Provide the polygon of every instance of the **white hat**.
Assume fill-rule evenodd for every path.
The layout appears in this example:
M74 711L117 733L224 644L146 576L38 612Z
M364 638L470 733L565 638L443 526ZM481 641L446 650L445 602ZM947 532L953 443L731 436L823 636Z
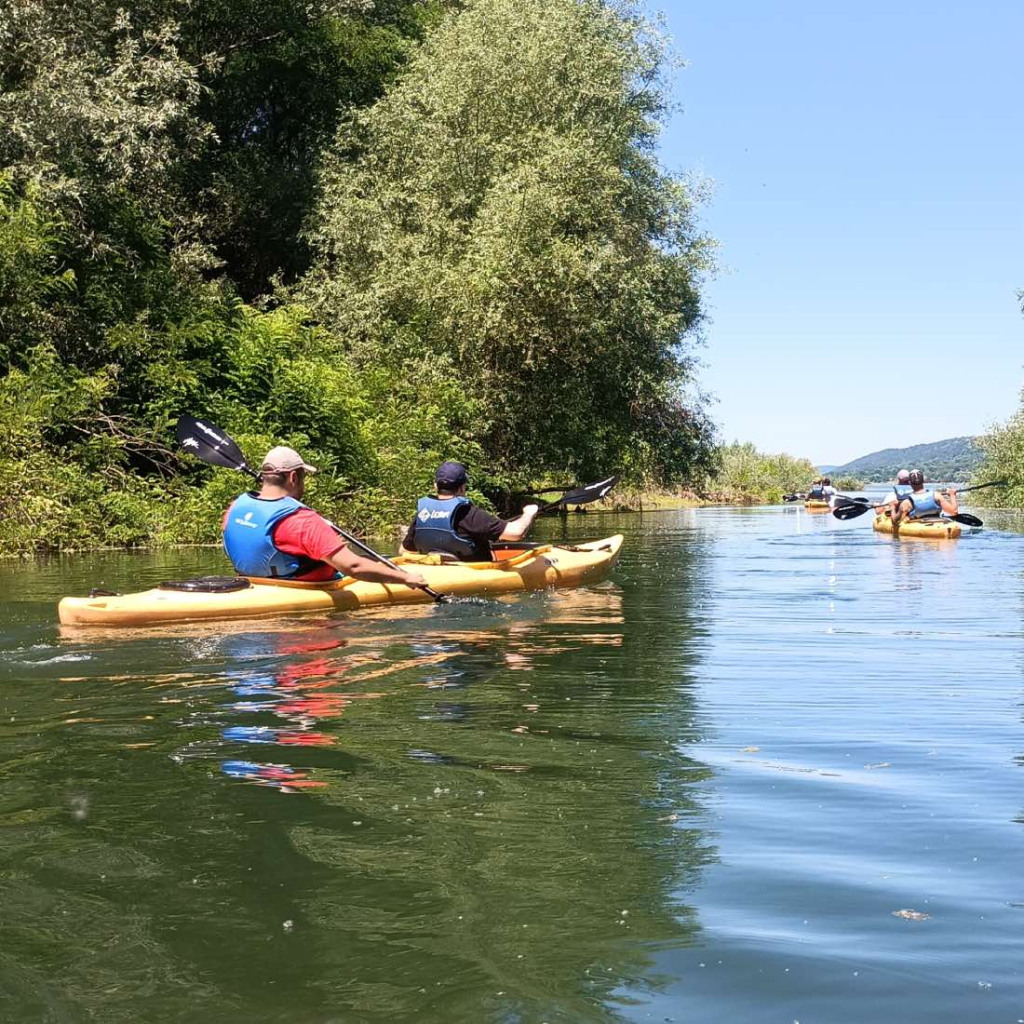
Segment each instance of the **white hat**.
M316 468L305 463L299 454L292 448L285 446L278 446L271 449L266 455L262 463L261 469L265 472L290 472L302 469L309 473L317 472Z

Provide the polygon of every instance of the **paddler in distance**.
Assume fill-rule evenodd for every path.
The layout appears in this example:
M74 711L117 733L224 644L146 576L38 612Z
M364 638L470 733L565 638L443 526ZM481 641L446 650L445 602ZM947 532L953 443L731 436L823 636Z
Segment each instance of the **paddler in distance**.
M319 582L328 581L342 574L370 582L421 587L428 585L420 573L392 569L382 563L353 554L331 523L318 513L301 503L307 475L317 472L294 449L279 445L268 452L261 465L261 484L259 492L245 492L228 508L223 521L223 541L225 550L239 575Z
M440 465L435 475L436 495L419 498L416 514L400 546L403 553L429 553L438 552L451 555L462 561L492 561L491 541L519 541L526 535L539 511L537 504L526 505L518 518L507 521L496 517L474 505L466 496L469 481L466 467L459 462L447 461Z
M913 493L913 488L910 484L910 471L906 469L900 469L897 474L895 482L880 504L883 506L895 505L907 498Z
M910 482L910 472L906 469L900 469L897 474L895 482L879 504L874 506L876 511L890 516L900 502L907 498L914 492Z
M909 473L909 484L913 492L901 501L893 517L896 522L905 519L930 519L956 515L959 511L956 488L951 488L946 491L926 490L924 473L918 468Z
M814 479L810 488L806 495L805 500L812 501L822 501L826 500L823 481L821 477Z

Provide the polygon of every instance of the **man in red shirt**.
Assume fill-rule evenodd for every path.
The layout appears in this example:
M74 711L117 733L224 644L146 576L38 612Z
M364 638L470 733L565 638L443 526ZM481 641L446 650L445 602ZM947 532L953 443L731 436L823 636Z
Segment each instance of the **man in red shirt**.
M267 453L261 468L261 490L241 495L228 509L223 520L224 547L237 572L247 576L284 578L312 582L331 580L339 573L366 581L420 587L428 585L420 573L392 569L382 563L353 554L335 528L318 513L301 503L307 474L316 472L315 468L306 464L294 449L279 445Z

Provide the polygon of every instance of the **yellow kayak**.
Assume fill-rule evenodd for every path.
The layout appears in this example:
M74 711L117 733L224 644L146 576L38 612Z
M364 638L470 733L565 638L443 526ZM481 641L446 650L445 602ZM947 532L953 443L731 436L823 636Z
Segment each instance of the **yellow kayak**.
M821 512L826 512L830 511L831 507L828 501L820 500L804 500L804 506L805 510L816 513Z
M962 533L959 523L941 519L903 520L899 526L898 531L894 531L892 519L886 515L876 515L873 525L873 529L878 532L892 534L896 533L900 537L927 538L941 540L958 539Z
M327 583L306 583L284 580L226 577L208 584L198 581L167 585L134 594L63 598L58 605L59 620L63 625L134 626L196 621L257 618L308 611L352 610L373 605L423 603L432 599L420 589L360 581L347 577ZM441 564L435 556L398 557L393 561L415 566L433 589L448 595L491 595L552 587L575 587L602 577L616 561L624 538L618 534L605 539L578 544L551 544L529 549L498 551L494 562ZM198 589L173 589L193 585Z

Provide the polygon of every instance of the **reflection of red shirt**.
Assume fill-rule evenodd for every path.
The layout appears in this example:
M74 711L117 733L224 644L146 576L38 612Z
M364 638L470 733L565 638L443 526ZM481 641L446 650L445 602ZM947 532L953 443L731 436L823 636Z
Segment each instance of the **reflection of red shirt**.
M320 514L311 509L300 509L277 523L272 534L274 545L287 554L302 555L324 562L347 544ZM334 578L336 571L331 565L325 565L294 578L310 582L318 582Z

